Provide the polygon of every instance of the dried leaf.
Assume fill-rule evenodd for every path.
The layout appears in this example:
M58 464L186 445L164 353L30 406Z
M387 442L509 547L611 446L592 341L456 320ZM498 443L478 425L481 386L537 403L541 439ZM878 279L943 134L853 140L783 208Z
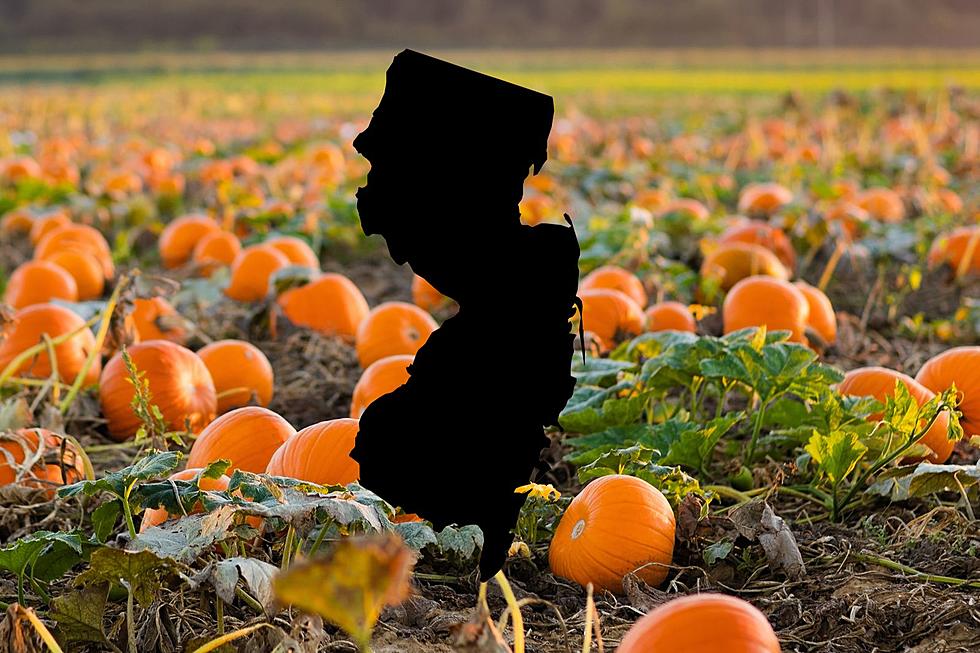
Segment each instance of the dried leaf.
M109 588L109 584L94 584L88 587L59 596L52 599L49 616L57 622L57 634L61 642L83 642L104 644L108 642L104 629L103 621Z
M783 519L776 515L766 501L752 501L737 507L731 511L730 518L741 535L749 539L759 542L762 546L770 566L775 571L782 571L789 579L794 580L805 575L805 567L795 538Z

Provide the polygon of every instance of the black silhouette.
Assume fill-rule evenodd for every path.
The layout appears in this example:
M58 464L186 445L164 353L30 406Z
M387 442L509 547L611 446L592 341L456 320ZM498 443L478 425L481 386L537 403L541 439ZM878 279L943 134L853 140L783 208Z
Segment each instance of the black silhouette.
M388 70L385 91L368 128L355 139L354 147L372 163L366 185L356 193L363 232L383 235L393 260L410 268L459 304L458 313L439 328L417 354L407 384L371 404L363 414L353 456L360 464L360 483L392 503L433 522L438 528L450 524L478 524L486 538L479 570L484 581L501 569L512 540L510 533L525 497L513 491L528 482L548 441L542 428L555 423L575 384L570 369L574 338L569 327L577 300L579 246L571 224L522 225L518 205L530 167L536 175L545 161L554 108L550 97L407 49L396 56Z

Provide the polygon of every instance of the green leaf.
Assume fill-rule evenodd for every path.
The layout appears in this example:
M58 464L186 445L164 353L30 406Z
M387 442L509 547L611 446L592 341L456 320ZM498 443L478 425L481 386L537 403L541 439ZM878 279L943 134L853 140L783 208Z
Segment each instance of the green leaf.
M432 545L437 545L438 540L436 535L432 528L425 522L405 522L393 525L393 530L401 536L406 545L416 551L420 551L427 546Z
M867 491L870 493L888 497L894 501L906 500L912 497L921 497L944 492L961 493L960 486L965 491L980 485L980 463L972 465L936 464L923 462L914 467L906 466L892 469L880 475Z
M188 515L178 520L169 522L150 528L139 534L127 547L129 551L149 551L159 558L170 558L186 564L191 564L217 543L233 535L236 509L231 504L219 507L210 513Z
M102 504L92 512L91 518L95 536L99 542L105 542L112 533L116 522L122 511L121 499L114 499Z
M61 488L58 492L60 497L68 497L80 494L90 496L102 491L108 492L120 498L124 496L129 488L138 481L163 478L169 476L178 466L180 459L179 452L154 452L137 461L133 465L108 474L101 478L93 481L85 480Z
M75 581L78 586L86 587L107 583L114 587L125 587L121 581L125 581L132 589L133 597L144 607L148 607L162 586L163 579L174 570L174 564L171 560L161 557L150 551L146 550L135 552L105 547L95 551L92 555L89 569L78 576Z
M49 615L57 624L56 632L60 641L70 643L92 643L104 645L108 644L103 622L109 588L107 584L94 584L88 587L52 598Z
M733 414L710 421L703 427L697 427L677 432L677 436L667 449L660 461L662 465L681 465L694 469L700 470L708 459L718 442L741 418L741 414Z
M82 553L81 536L75 532L53 532L41 530L23 537L0 550L0 569L6 570L20 579L24 578L29 568L36 565L43 556L52 555L52 562L66 559L66 550L72 553L74 562L68 565L68 569L79 560ZM55 564L38 580L52 580L63 574L67 568L58 574L53 573L66 565L62 564ZM47 571L46 563L41 562L41 567Z
M627 470L629 475L635 476L646 481L661 492L675 510L686 496L693 493L705 500L705 506L709 498L702 489L697 479L688 475L680 467L651 464L644 467L640 467L634 470Z
M461 527L447 526L437 534L437 543L442 552L453 555L457 559L464 562L473 558L477 550L482 549L484 542L484 535L478 526L472 525L467 525Z
M601 358L588 357L584 365L580 357L574 357L572 368L572 374L576 379L578 385L607 386L616 382L618 376L624 371L633 369L637 366L627 361L619 361Z
M702 557L708 566L713 566L719 561L725 559L730 554L734 547L734 542L727 540L722 540L706 547L702 553Z
M845 431L835 431L827 435L814 433L805 449L822 473L835 485L845 478L856 466L868 449L858 438L856 433Z

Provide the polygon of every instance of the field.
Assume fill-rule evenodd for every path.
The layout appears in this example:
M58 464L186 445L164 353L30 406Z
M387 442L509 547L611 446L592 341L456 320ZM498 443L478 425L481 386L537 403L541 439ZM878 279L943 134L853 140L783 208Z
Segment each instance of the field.
M475 570L482 534L465 523L439 532L361 487L349 453L362 407L405 381L405 366L433 328L453 315L453 302L389 259L382 240L363 237L353 197L369 166L350 146L382 93L388 52L153 54L0 58L0 276L4 322L0 353L0 629L0 651L472 651L613 651L640 618L681 595L722 592L750 602L769 621L737 633L719 616L703 619L702 650L723 651L722 639L777 637L782 651L938 653L980 651L980 448L980 52L784 52L506 51L442 53L445 57L554 94L558 112L544 171L526 182L521 218L530 225L572 216L580 242L585 358L572 361L577 385L544 454L547 470L529 487L503 577L481 590ZM573 523L585 489L593 487L595 535ZM672 651L692 630L667 622L658 645ZM508 398L503 387L485 406L495 417ZM501 306L501 328L520 323ZM650 541L666 538L673 552L651 549ZM631 632L656 634L650 618Z

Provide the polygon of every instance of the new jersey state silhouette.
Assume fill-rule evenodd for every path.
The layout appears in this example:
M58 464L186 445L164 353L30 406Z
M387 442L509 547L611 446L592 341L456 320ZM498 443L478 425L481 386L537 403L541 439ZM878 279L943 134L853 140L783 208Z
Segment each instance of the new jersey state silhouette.
M385 91L368 127L354 140L354 146L371 164L366 185L357 191L357 205L364 233L382 235L395 262L404 264L459 304L459 312L435 331L417 354L407 384L373 402L363 413L352 456L360 464L360 483L393 504L433 522L438 529L449 524L478 524L485 539L479 570L484 581L501 569L512 540L511 532L525 497L514 489L528 482L548 442L543 427L555 424L575 385L569 370L574 347L570 325L577 303L579 245L571 224L522 225L518 205L531 167L537 175L545 161L554 108L552 97L409 50L397 54L387 72Z

